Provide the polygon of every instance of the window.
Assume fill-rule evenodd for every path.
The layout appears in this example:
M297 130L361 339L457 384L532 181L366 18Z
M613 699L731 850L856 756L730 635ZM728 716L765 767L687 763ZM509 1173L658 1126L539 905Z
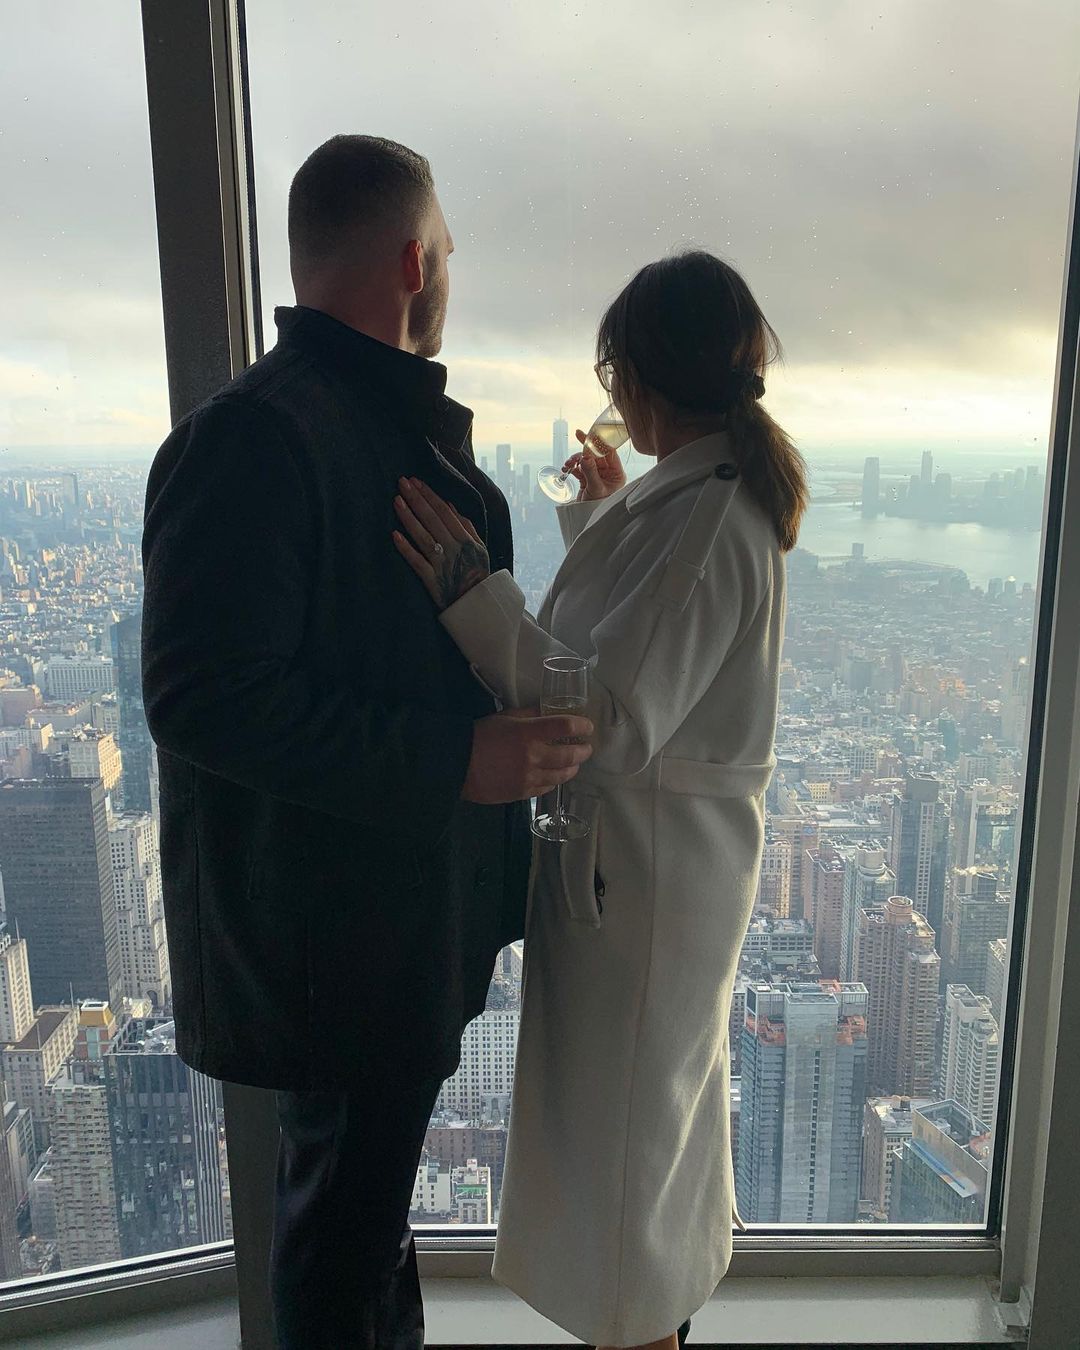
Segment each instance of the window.
M141 520L146 469L169 424L142 43L137 11L94 1L74 10L54 3L33 7L0 58L4 111L0 157L6 191L0 271L6 301L0 351L0 851L4 909L0 941L0 1278L43 1275L221 1241L232 1235L220 1088L184 1066L173 1051L170 973L161 895L154 754L142 714L140 669Z
M768 406L800 441L811 466L814 501L789 568L790 602L778 750L758 908L746 943L732 1011L733 1131L740 1210L753 1224L985 1224L993 1165L998 1064L1010 1017L1008 944L1013 914L1064 227L1076 99L1080 15L1067 0L1041 0L1023 21L969 2L948 10L837 11L647 5L510 7L454 1L411 27L391 9L355 11L313 0L300 23L282 0L261 0L247 15L262 292L269 304L289 301L284 199L292 173L315 144L343 129L390 135L429 155L456 244L446 351L452 393L476 409L474 448L513 503L519 579L537 603L562 554L551 506L535 492L535 473L598 408L591 343L600 310L635 268L675 246L698 242L736 261L787 347L787 364L768 373ZM467 1129L505 1144L521 951L501 960L488 1011L465 1035L462 1070L446 1085L429 1142L430 1159L454 1165L453 1135Z

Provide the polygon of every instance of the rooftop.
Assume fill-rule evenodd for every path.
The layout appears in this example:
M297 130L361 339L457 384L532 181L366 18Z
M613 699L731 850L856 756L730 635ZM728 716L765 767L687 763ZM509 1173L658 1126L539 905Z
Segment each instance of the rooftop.
M72 1009L65 1007L48 1007L41 1010L28 1032L19 1042L9 1044L4 1048L9 1051L36 1051L43 1048L66 1020L75 1015Z

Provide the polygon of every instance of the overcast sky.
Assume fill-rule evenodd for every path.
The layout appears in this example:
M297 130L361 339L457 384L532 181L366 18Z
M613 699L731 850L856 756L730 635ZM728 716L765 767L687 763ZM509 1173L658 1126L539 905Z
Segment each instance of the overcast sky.
M476 407L478 450L503 439L528 448L550 443L550 422L562 406L573 425L596 411L590 343L601 308L636 267L676 246L694 242L720 252L742 269L787 348L787 368L769 378L768 404L809 449L979 445L998 450L1045 447L1080 68L1080 7L1072 0L747 3L621 0L619 4L442 0L417 6L247 0L263 290L268 304L291 301L284 243L287 182L309 149L336 131L368 131L400 138L429 156L456 242L446 352L453 394ZM5 203L0 219L0 444L156 443L168 428L138 7L96 0L40 2L20 13L18 39L0 51L0 161Z

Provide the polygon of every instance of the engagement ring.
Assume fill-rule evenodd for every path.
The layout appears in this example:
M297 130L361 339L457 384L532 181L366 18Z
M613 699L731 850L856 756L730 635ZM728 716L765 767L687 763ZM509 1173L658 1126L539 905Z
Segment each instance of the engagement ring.
M444 553L444 548L440 542L434 542L433 547L434 554L441 555Z

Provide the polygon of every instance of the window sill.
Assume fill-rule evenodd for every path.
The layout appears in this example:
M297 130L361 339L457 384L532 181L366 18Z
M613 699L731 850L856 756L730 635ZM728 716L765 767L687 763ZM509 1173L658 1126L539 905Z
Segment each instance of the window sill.
M861 1345L993 1346L1021 1343L1022 1330L1008 1327L986 1278L973 1276L920 1278L838 1277L819 1279L762 1277L726 1279L710 1303L695 1316L690 1344L722 1346L816 1346ZM428 1342L431 1347L555 1346L580 1344L489 1279L448 1277L424 1280ZM159 1350L237 1350L238 1322L235 1301L218 1297L185 1308L151 1312L93 1327L84 1319L71 1329L17 1338L27 1350L141 1350L151 1343Z

